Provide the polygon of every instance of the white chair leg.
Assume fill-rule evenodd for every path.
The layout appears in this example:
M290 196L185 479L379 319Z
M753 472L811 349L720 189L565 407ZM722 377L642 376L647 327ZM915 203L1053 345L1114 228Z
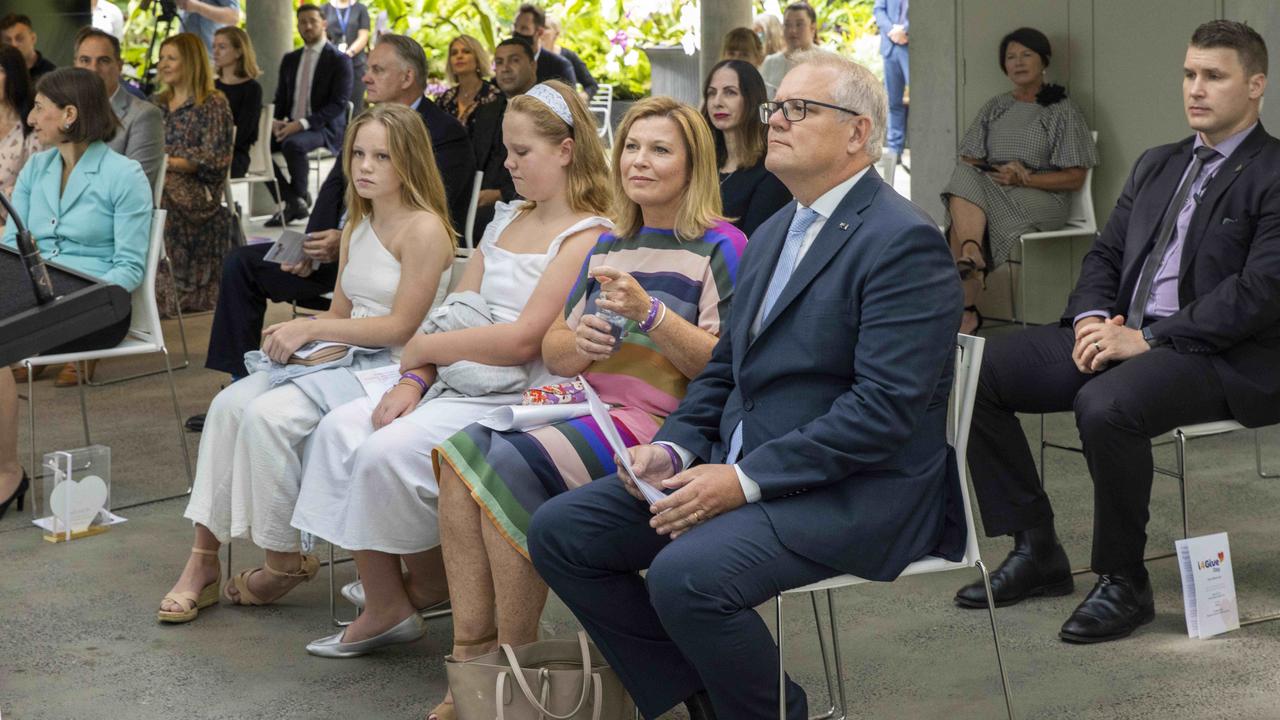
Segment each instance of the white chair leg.
M28 408L29 468L33 474L39 470L38 478L43 478L43 469L36 463L36 435L33 367L28 361L23 363L27 373L27 383L28 387L27 400ZM43 501L43 492L33 492L33 495Z
M783 597L779 594L776 598L777 657L779 669L778 683L779 701L779 720L786 720L786 683L783 632Z
M1263 470L1260 430L1254 429L1255 458L1257 475L1261 478L1273 478L1280 477L1280 473L1269 473Z
M328 594L329 598L329 606L331 621L335 627L348 627L354 620L345 621L338 618L336 610L336 600L337 592L335 575L336 573L335 548L333 544L329 542L328 576L329 590ZM356 615L358 618L359 612L358 608Z
M833 655L840 710L839 720L846 720L848 716L847 696L842 673L843 664L840 648L839 632L836 622L836 614L834 604L834 595L832 590L826 590L829 617L831 624Z
M90 431L88 419L84 380L87 367L87 362L77 362L75 364L78 392L83 424L85 446L91 445Z
M986 593L990 622L997 661L1003 689L1008 720L1015 720L1015 716L1011 690L1006 670L1004 664L995 616L995 608L988 571L983 561L979 560L974 563L981 573Z
M816 715L811 715L809 720L834 720L837 708L836 701L836 692L831 674L832 668L828 661L827 649L820 616L816 592L809 592L815 623L815 631L818 640L820 653L822 660L830 705L826 712ZM830 619L830 626L833 636L835 632L834 613ZM840 669L837 664L835 670L838 674Z
M194 479L189 452L186 441L183 420L177 397L176 386L172 373L173 373L167 348L162 353L165 365L165 371L168 379L171 395L171 399L175 416L178 440L183 454L184 464L188 480L188 486L185 494L190 495Z

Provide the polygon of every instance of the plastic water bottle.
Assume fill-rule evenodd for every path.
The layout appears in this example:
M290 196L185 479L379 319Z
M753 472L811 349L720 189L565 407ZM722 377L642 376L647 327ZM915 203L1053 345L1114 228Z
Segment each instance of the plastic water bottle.
M610 324L610 335L614 338L615 342L612 350L616 352L620 345L622 337L626 332L626 328L629 321L627 318L613 311L597 307L595 315Z

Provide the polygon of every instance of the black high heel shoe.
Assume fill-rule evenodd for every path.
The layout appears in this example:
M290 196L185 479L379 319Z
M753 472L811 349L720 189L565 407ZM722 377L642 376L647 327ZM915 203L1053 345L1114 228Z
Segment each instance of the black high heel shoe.
M30 487L30 480L24 468L22 479L12 495L2 503L0 503L0 519L2 519L11 505L16 501L16 507L18 511L24 510L24 503L25 495Z
M967 245L971 244L979 248L980 254L983 259L984 265L979 267L977 262L969 257L962 257L955 262L961 280L966 281L976 275L980 276L982 288L986 290L986 280L991 261L987 258L984 245L974 240L965 240L961 245L961 253Z

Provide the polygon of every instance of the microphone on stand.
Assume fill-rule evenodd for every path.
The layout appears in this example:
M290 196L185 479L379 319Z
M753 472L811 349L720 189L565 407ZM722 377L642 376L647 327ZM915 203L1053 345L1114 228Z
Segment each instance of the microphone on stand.
M17 244L20 256L29 278L38 305L45 305L55 299L51 281L44 261L32 236L8 199L0 192L0 203L8 214L9 220L15 224Z

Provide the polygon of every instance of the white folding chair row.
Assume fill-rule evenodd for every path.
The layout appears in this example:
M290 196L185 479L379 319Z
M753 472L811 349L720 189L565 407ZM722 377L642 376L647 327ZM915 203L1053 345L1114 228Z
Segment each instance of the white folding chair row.
M314 173L315 177L315 194L318 195L320 186L322 182L320 175L320 164L322 160L336 157L327 147L321 147L311 151L308 155L311 169ZM347 127L350 127L351 122L354 110L354 104L348 100L346 113L347 119Z
M275 105L271 103L262 107L259 116L257 141L249 149L250 163L245 175L239 178L228 178L228 184L232 187L238 185L269 184L276 199L276 212L282 211L284 205L275 176L270 147L271 127Z
M30 463L29 467L36 468L36 449L34 379L33 367L75 363L80 371L77 378L83 378L84 363L88 361L156 353L163 355L175 418L176 434L182 451L188 482L186 492L172 497L189 494L193 475L190 457L186 442L169 353L164 340L155 291L164 233L166 210L156 209L153 214L143 281L132 294L131 324L126 338L116 347L89 351L40 355L23 359L20 364L27 369L27 385ZM91 441L84 384L78 381L79 394L85 443L90 445Z
M478 210L478 204L484 176L483 171L477 171L473 179L463 235L466 248L475 249L477 240L474 236L474 226Z
M955 369L948 422L948 441L954 449L966 524L966 547L962 559L954 562L936 557L929 557L910 564L900 575L905 576L975 568L979 570L987 591L989 616L996 657L1004 694L1006 712L1010 720L1014 718L1012 694L1003 662L987 568L980 556L969 493L966 456L969 431L985 341L978 337L959 335L957 339ZM779 718L786 720L785 665L782 595L808 593L812 602L817 632L831 706L829 710L817 718L848 718L848 708L841 666L840 646L832 590L867 583L864 579L851 575L841 575L815 583L786 591L776 598L776 624L778 644L779 688ZM834 669L829 663L816 596L818 592L826 592Z

